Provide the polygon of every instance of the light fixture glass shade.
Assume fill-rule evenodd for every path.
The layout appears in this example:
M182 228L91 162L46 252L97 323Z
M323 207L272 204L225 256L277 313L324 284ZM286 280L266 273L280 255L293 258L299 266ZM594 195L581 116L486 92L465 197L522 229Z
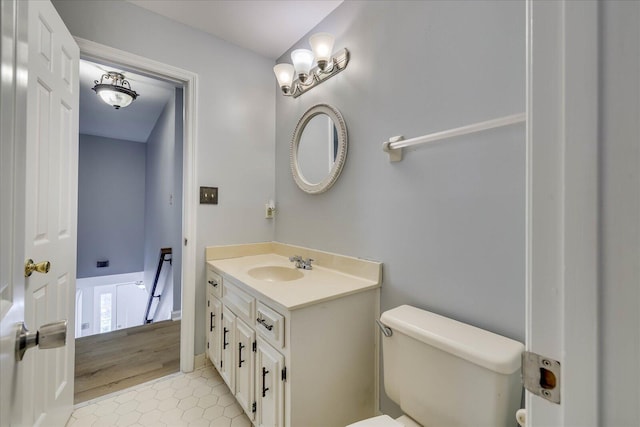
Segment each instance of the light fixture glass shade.
M329 62L332 58L333 48L335 40L334 36L328 33L316 33L310 37L309 42L316 60L319 65L321 61Z
M291 58L296 72L301 80L304 80L309 74L312 67L313 62L314 58L313 54L311 50L303 49L295 49L291 54Z
M134 98L130 95L111 88L98 88L96 91L104 102L118 109L128 106L132 102Z
M113 106L116 110L127 106L138 97L138 93L131 89L130 84L120 72L111 71L106 74L102 75L100 81L95 80L95 85L92 89L97 93L106 104ZM112 84L103 83L104 80L111 80Z
M293 65L286 63L276 64L273 69L280 87L285 93L289 91L292 85L294 78L295 74L295 70Z

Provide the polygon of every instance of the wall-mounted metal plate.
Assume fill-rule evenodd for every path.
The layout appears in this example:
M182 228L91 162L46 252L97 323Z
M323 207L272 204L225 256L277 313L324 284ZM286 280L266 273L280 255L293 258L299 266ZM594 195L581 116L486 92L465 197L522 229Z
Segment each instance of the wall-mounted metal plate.
M200 204L218 204L218 187L200 187Z
M527 390L536 395L554 403L560 404L560 389L561 369L560 362L534 353L526 351L522 353L522 378L524 386Z

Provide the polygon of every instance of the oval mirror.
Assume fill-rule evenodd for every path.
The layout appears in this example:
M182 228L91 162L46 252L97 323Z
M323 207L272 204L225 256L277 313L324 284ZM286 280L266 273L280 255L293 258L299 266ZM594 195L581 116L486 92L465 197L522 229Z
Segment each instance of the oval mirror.
M290 150L290 155L292 174L297 185L304 191L311 194L321 193L328 190L335 182L340 174L346 158L347 148L347 134L346 125L339 111L330 105L324 104L318 104L307 110L299 120L294 132Z

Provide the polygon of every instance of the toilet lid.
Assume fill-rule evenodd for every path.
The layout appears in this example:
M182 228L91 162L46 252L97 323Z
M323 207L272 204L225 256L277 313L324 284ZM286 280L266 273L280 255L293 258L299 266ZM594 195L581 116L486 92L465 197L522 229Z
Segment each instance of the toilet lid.
M404 425L396 421L387 415L383 415L367 419L351 424L346 427L404 427Z

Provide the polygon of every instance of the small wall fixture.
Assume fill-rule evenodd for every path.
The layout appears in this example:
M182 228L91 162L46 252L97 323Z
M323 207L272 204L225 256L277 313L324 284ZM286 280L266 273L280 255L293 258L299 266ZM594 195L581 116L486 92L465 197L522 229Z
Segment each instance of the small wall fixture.
M103 74L100 81L96 80L94 81L95 85L92 89L99 95L104 102L112 106L116 109L124 108L133 102L139 95L131 89L130 83L124 79L124 74L117 72L108 72L107 74ZM111 80L113 83L103 83L104 80Z
M295 98L345 69L349 61L349 51L344 49L332 55L335 38L330 33L318 33L311 36L309 40L312 50L302 49L296 49L291 54L293 65L286 63L277 64L273 69L284 96L291 96ZM314 59L318 66L313 67Z

